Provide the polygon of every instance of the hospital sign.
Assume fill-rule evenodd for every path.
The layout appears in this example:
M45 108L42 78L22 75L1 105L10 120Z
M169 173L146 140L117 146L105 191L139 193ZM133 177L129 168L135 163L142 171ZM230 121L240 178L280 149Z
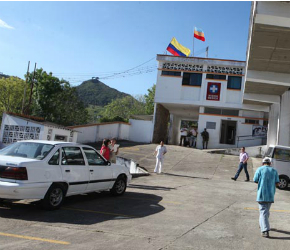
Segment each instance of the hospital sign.
M208 82L207 91L206 100L216 101L220 101L220 97L221 83Z

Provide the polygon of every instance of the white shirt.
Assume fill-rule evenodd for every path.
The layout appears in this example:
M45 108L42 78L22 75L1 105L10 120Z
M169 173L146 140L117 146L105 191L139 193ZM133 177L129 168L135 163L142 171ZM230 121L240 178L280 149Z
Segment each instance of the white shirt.
M164 158L164 153L168 152L167 151L165 146L158 145L156 148L157 154L156 153L156 158Z
M188 133L186 128L182 128L181 131L181 136L187 136Z
M245 152L244 153L240 153L240 162L243 162L249 158L248 154Z
M196 137L197 135L197 131L193 129L189 132L193 133L191 134Z

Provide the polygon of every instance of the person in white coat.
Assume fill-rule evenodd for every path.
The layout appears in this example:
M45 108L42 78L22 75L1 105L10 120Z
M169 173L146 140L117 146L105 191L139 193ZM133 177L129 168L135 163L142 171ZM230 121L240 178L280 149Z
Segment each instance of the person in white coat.
M162 169L163 162L164 160L164 156L167 152L167 150L165 146L164 147L164 142L162 141L161 140L160 145L157 146L155 151L154 154L156 157L156 166L154 170L155 173L161 173Z

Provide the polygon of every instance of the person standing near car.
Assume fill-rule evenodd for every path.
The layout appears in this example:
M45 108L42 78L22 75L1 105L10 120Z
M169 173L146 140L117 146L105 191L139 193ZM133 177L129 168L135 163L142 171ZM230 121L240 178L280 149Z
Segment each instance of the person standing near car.
M116 157L119 151L119 146L120 145L116 144L116 139L114 138L110 140L112 141L111 142L109 146L110 150L110 162L115 163L116 163Z
M238 171L236 173L235 177L231 178L232 180L236 181L238 179L240 172L244 169L246 176L246 178L248 179L244 180L248 182L250 179L249 174L247 168L247 162L249 158L248 154L245 151L245 147L243 147L242 146L241 151L239 158L239 164Z
M153 155L156 156L156 165L154 171L155 173L159 173L159 174L161 173L164 160L164 156L167 152L167 150L165 146L164 147L164 142L162 141L161 140L160 145L157 146L155 151Z
M269 222L270 210L271 204L274 203L274 198L275 194L276 186L278 187L279 181L280 183L278 173L275 169L270 166L271 162L270 158L266 157L262 161L263 166L259 167L255 173L253 181L258 184L257 195L257 200L256 200L259 204L259 213L260 211L259 221L261 232L262 237L269 237L270 226Z
M110 160L110 149L109 147L110 141L111 140L107 139L103 141L103 144L100 151L101 155L108 161Z

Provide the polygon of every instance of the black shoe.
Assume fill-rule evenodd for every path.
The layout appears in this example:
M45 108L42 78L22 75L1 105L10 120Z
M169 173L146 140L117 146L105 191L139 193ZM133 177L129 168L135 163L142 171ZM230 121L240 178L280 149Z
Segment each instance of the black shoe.
M245 180L245 182L249 182L251 180L246 179L248 180Z
M269 238L269 231L264 231L266 232L262 232L261 235L262 237Z
M236 181L236 178L232 177L231 179L235 181Z

